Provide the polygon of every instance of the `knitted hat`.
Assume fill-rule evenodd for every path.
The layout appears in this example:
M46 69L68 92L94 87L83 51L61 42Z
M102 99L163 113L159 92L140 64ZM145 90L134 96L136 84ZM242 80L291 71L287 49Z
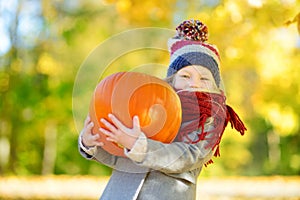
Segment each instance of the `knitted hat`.
M218 87L220 86L220 72L219 74L220 59L217 47L213 45L206 42L208 38L208 31L207 26L198 20L190 20L182 22L176 29L177 33L173 38L168 39L168 48L171 55L169 68L168 69L167 76L174 74L178 71L184 67L191 65L200 65L210 70Z

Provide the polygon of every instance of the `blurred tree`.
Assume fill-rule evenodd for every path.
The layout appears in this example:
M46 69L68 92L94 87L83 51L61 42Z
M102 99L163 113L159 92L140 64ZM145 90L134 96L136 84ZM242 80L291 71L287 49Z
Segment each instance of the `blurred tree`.
M84 161L77 151L77 141L78 131L74 125L72 111L72 90L77 71L84 60L96 46L117 33L134 28L151 27L173 28L184 19L198 18L208 25L210 34L209 41L220 48L222 63L221 69L229 104L233 106L247 122L248 131L244 137L239 136L228 128L221 144L221 158L214 159L215 163L205 170L204 175L300 175L299 123L300 113L299 84L299 37L297 30L300 6L298 2L293 0L275 1L252 1L210 0L165 1L105 0L105 4L98 1L69 0L65 1L41 1L37 0L9 1L0 0L0 35L1 39L0 50L1 57L0 66L0 173L21 175L30 174L82 174L105 175L110 174L110 169L95 162ZM160 63L167 66L168 60L168 52L145 49L123 55L111 62L107 74L119 70L128 70L132 67L146 63ZM106 52L114 51L115 46L111 46ZM88 104L89 99L88 95L84 103Z
M116 9L120 16L130 23L132 23L144 26L161 26L165 27L173 18L173 13L176 7L176 0L167 0L163 1L157 0L147 0L143 1L135 0L103 0L106 2L114 5Z
M289 25L294 23L298 23L297 24L298 33L300 34L300 11L294 18L293 20L289 20L284 24Z

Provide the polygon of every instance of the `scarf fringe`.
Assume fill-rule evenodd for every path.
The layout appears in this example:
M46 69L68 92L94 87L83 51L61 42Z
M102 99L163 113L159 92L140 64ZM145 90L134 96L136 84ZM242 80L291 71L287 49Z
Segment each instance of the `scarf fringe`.
M228 105L226 105L227 109L227 118L228 120L231 124L231 128L235 128L238 132L240 132L241 135L245 135L244 134L247 129L242 121L237 114L233 109L233 108Z
M237 130L243 136L246 130L247 130L244 124L236 112L230 106L225 103L226 97L222 94L214 94L202 92L197 92L193 93L187 92L182 92L178 94L181 100L183 117L182 115L182 122L189 124L181 127L175 141L182 141L186 140L185 142L192 144L198 143L198 142L203 140L207 140L208 144L204 148L211 148L214 152L213 157L220 157L220 146L221 139L225 129L229 122L231 123L231 127ZM212 125L215 127L211 130L205 130L205 123L209 117L213 117ZM197 134L198 138L190 138L188 134L196 130L198 130ZM213 163L212 158L204 164L206 166Z
M216 148L215 152L213 156L216 157L220 157L220 146L219 146L223 132L226 127L229 121L231 125L231 128L234 128L243 136L245 132L247 129L242 121L238 115L233 109L231 106L227 105L226 104L227 112L227 118L225 124L224 122L224 127L221 135L218 142L213 146L213 150L216 146ZM203 165L206 167L210 164L212 164L214 163L212 159L211 159Z
M215 157L220 157L220 149L219 145L218 145L214 154Z
M206 167L210 164L213 164L214 163L212 159L211 159L203 165Z

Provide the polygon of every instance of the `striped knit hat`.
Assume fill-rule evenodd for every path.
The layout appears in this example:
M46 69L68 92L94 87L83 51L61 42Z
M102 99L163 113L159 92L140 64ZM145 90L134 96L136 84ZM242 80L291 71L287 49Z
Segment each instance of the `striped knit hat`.
M198 20L189 20L183 22L176 28L177 34L172 38L168 39L168 48L171 55L169 68L168 69L167 76L174 74L178 71L184 67L191 65L200 65L210 70L213 76L218 87L220 86L220 72L219 74L220 59L217 47L211 44L206 43L208 36L208 31L207 26Z

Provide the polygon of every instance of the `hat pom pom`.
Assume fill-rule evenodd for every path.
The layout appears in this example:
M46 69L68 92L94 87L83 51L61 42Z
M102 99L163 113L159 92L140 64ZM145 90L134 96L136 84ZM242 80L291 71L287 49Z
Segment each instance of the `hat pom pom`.
M183 22L176 28L177 32L177 37L178 37L185 40L190 40L195 41L204 42L208 40L208 30L207 26L200 21L198 20L188 20Z

